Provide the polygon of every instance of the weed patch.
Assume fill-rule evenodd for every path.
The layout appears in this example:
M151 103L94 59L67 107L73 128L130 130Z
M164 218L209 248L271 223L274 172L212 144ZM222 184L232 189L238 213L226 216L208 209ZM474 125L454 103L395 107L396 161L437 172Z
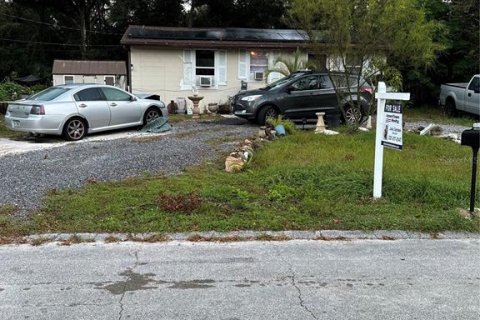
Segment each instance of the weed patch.
M184 194L176 195L170 195L162 192L158 196L156 201L159 208L167 212L173 213L172 212L176 213L180 212L190 214L194 211L199 208L202 203L202 200L199 195L195 192L183 195Z

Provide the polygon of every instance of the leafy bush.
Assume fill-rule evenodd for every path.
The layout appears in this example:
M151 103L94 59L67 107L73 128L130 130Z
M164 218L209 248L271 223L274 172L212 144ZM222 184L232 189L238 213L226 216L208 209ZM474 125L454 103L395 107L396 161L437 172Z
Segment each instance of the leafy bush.
M284 119L281 115L276 118L267 118L266 122L267 122L268 125L275 127L278 125L283 125L287 134L294 134L296 131L296 127L294 123L290 120L286 119Z
M8 81L0 84L0 101L7 101L19 99L21 95L29 95L33 93L32 89L18 84L17 83Z

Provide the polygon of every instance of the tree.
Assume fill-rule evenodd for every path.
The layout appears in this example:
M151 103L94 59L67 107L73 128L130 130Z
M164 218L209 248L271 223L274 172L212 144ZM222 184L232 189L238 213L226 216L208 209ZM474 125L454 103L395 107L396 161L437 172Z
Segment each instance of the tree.
M273 67L267 69L266 74L266 80L269 74L274 73L278 73L284 76L287 76L294 72L302 70L309 69L307 68L315 69L315 65L310 62L310 63L305 59L305 55L298 47L295 52L291 55L287 56L283 55L276 58L273 64Z
M119 32L124 32L129 25L174 26L181 26L184 20L185 13L182 5L185 1L171 0L139 0L135 1L127 0L114 0L112 2L109 17L110 24Z
M283 18L287 9L288 0L279 0L275 1L265 0L188 0L189 7L186 26L191 27L234 27L257 28L275 28L284 27Z
M416 68L428 66L432 64L435 58L435 53L443 48L441 44L434 41L434 34L440 27L439 23L427 20L424 8L417 5L417 0L292 0L292 5L290 11L291 22L296 26L305 30L311 43L311 49L318 54L326 54L330 57L328 65L329 70L335 69L344 71L341 82L346 83L346 89L341 89L338 83L334 83L339 103L346 97L351 97L349 107L359 108L360 95L358 93L355 102L350 88L355 87L351 79L356 78L356 88L362 87L362 75L367 78L382 72L381 68L387 64L378 63L386 60ZM341 106L342 112L345 118L345 109Z

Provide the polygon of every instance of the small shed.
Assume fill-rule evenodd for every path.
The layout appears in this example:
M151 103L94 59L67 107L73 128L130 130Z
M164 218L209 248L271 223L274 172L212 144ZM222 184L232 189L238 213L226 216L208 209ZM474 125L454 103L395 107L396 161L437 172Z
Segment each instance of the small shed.
M105 84L114 86L125 89L127 84L126 82L127 70L125 61L104 61L82 60L54 60L52 72L54 85L69 84L77 83L84 84Z

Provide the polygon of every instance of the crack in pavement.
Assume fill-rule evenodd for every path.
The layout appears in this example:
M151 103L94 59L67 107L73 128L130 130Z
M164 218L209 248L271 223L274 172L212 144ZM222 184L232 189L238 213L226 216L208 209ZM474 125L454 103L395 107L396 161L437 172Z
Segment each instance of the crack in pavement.
M312 311L306 306L302 297L302 293L300 288L297 286L295 278L295 274L292 268L290 266L289 271L290 271L292 275L288 277L291 279L291 280L293 287L296 288L296 289L298 293L298 297L300 304L301 307L310 314L313 318L314 319L318 320L318 319Z
M296 282L295 275L295 273L292 266L289 262L288 260L283 257L279 248L277 245L272 246L276 252L278 257L289 267L289 271L291 275L286 278L291 278L291 283L293 287L297 290L298 294L298 299L302 308L311 315L313 319L318 320L318 319L314 313L306 306L302 297L302 293Z
M120 298L119 302L120 306L120 310L118 320L121 320L123 315L124 309L123 300L125 296L126 292L126 288L128 283L126 280L123 287L123 292ZM133 267L127 269L132 272L139 264L138 251L135 251L134 253L135 259L135 263Z

